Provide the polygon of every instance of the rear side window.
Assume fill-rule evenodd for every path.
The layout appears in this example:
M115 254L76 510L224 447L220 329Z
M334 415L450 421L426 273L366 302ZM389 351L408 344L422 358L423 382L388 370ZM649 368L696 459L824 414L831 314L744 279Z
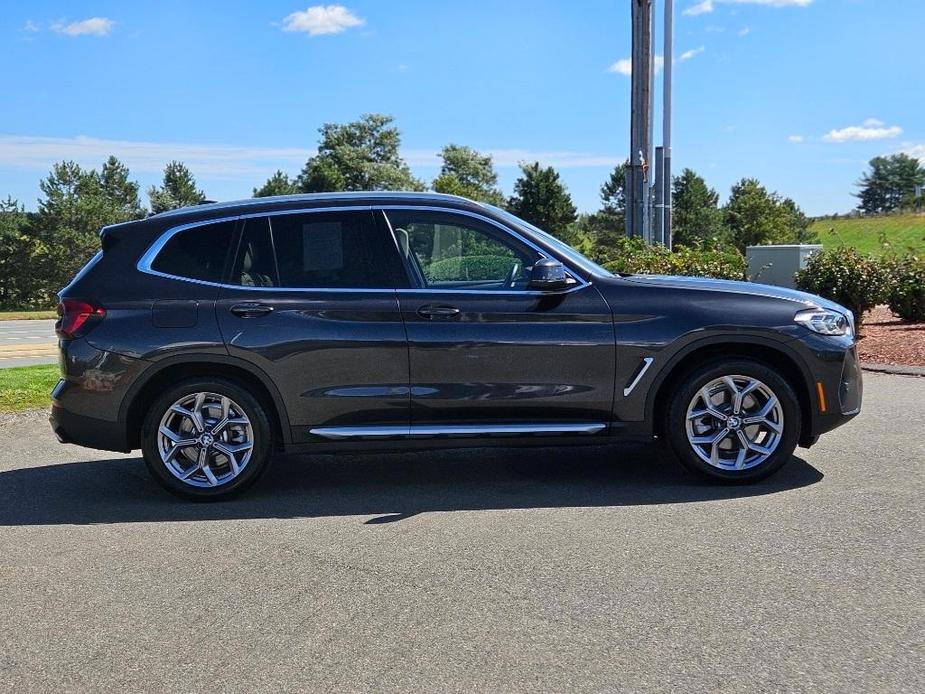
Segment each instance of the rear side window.
M221 222L196 226L174 234L166 243L155 259L151 267L155 271L179 277L220 283L229 250L234 229L234 221Z
M242 286L306 289L317 288L379 288L388 289L407 286L407 278L394 244L382 228L375 225L369 210L355 211L323 212L277 215L247 220L229 282Z

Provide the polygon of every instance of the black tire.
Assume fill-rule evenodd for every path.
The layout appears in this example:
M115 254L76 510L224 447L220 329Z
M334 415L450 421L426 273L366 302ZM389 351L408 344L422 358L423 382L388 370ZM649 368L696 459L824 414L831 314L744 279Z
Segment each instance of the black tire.
M163 487L172 493L187 499L204 500L224 499L243 491L253 484L268 467L272 445L272 430L267 413L257 398L237 383L229 380L209 377L185 380L165 390L150 406L144 420L141 435L143 457L150 473ZM226 482L213 486L203 487L186 483L171 473L161 458L158 446L158 431L161 420L172 405L185 396L201 392L212 393L228 397L242 409L250 423L253 439L249 458L237 475Z
M774 368L760 361L744 358L729 360L714 360L694 369L683 377L667 405L662 430L672 450L684 467L700 476L723 483L746 483L758 481L776 472L790 459L800 437L801 411L798 398L789 382ZM718 378L739 375L756 379L769 388L777 398L782 410L782 431L772 454L754 466L739 470L718 467L703 460L695 451L695 446L688 440L687 423L688 408L701 389Z

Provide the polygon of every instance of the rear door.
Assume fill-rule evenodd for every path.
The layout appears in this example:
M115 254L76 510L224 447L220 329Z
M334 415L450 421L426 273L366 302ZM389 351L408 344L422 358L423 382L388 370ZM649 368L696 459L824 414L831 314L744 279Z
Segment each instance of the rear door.
M398 292L409 341L412 400L411 420L412 434L598 432L610 422L614 388L615 348L611 310L596 288L574 273L575 285L565 292L538 292L528 288L531 265L547 254L493 220L468 212L404 207L383 208L384 222L394 235L417 286Z
M370 208L313 209L243 218L236 256L217 304L219 322L230 354L245 359L271 376L287 407L294 442L312 440L311 430L376 426L407 428L409 421L408 348L395 288L409 285L392 237L373 222Z

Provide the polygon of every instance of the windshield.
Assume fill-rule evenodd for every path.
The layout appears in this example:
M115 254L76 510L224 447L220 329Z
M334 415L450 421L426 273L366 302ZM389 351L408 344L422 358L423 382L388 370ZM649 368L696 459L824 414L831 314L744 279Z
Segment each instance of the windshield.
M545 243L553 248L573 264L586 272L607 277L612 277L613 273L583 255L576 250L555 237L524 220L498 207L486 204L484 205L501 216L510 223L519 228L539 237Z

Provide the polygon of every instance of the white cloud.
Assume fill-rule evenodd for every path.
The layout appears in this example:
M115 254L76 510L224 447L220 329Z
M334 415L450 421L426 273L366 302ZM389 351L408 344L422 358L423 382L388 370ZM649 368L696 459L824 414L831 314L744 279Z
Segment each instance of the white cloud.
M687 8L682 13L683 15L692 16L714 12L714 5L713 0L703 0L703 1Z
M318 5L309 7L303 11L293 12L285 18L283 27L284 31L305 32L312 36L340 33L350 28L364 25L365 20L357 16L345 7L341 5Z
M898 126L889 126L877 119L871 118L866 120L859 126L850 126L839 129L833 129L823 136L824 141L839 143L851 141L864 141L886 139L897 137L904 131Z
M705 52L705 46L700 46L700 47L686 51L680 54L679 59L681 61L686 61L691 59Z
M681 13L688 16L694 16L714 12L716 4L744 4L759 5L773 7L804 7L810 5L815 0L701 0L703 1L690 6Z
M751 33L751 29L749 26L745 26L737 32L738 36L743 36L743 37Z
M298 171L309 157L316 153L315 148L249 146L116 140L83 136L67 138L56 137L0 135L0 167L44 171L49 170L54 162L72 160L85 167L99 167L110 154L115 155L136 174L159 174L168 161L182 160L195 174L220 178L246 178L254 183L278 170ZM566 150L550 151L515 148L479 149L491 155L498 167L514 167L525 161L539 161L544 165L565 169L572 168L614 166L624 160L625 156ZM402 154L411 166L437 168L439 149L403 149Z
M805 139L803 135L791 135L787 137L787 140L792 143L800 143L804 142L804 138Z
M23 30L32 33L41 31L41 26L37 23L30 19L26 21L23 27Z
M104 17L92 17L87 19L68 23L62 21L56 22L51 25L51 30L57 33L62 33L71 36L89 35L98 36L105 36L111 32L115 24L114 20Z
M620 74L626 76L631 76L632 72L632 63L630 58L624 58L615 62L608 68L608 72ZM664 58L660 55L656 55L654 58L656 74L660 73L664 66Z

